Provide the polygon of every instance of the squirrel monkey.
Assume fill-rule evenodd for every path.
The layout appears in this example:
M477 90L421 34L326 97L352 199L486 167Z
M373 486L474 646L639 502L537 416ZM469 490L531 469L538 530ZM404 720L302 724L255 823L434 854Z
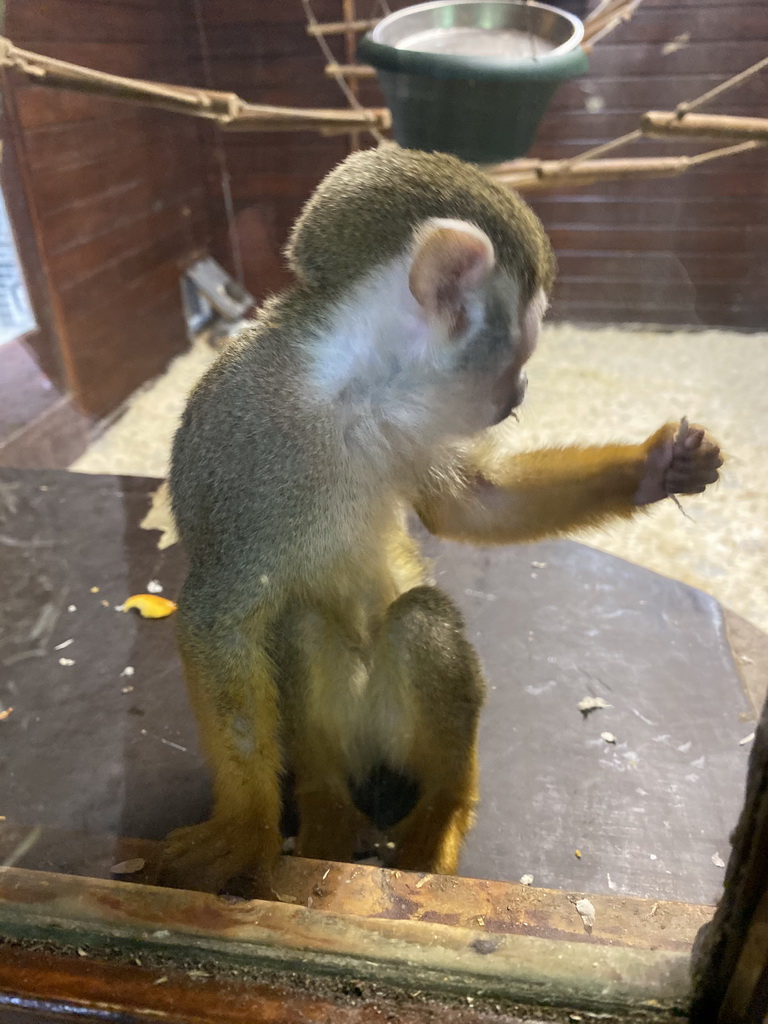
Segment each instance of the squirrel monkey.
M641 444L562 448L511 456L496 449L491 427L506 418L524 398L526 362L533 352L554 274L554 258L539 220L519 197L455 158L386 146L352 155L322 181L295 226L286 252L297 283L268 302L194 389L176 437L170 478L173 512L191 564L178 609L178 637L187 683L213 773L215 804L211 820L172 832L165 847L164 882L216 891L235 875L249 872L261 894L270 896L270 868L280 852L281 775L292 772L300 821L295 852L305 857L350 860L361 828L386 827L400 868L453 874L477 798L476 730L484 692L482 672L452 600L428 583L426 568L405 526L406 509L414 509L429 530L441 536L485 544L525 541L627 516L669 495L699 493L718 478L720 451L700 428L667 424ZM400 821L379 820L370 787L388 773L410 787L411 798Z

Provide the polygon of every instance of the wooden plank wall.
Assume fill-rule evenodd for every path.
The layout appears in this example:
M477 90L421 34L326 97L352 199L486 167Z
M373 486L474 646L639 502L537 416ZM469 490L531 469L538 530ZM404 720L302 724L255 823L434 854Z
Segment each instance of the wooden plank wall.
M40 88L6 75L6 108L20 157L26 193L49 286L69 386L80 409L97 418L114 410L135 388L159 372L188 343L179 298L180 268L208 242L208 202L199 122L165 112L137 108L111 100ZM114 73L181 82L193 82L192 52L197 43L186 0L8 0L5 33L19 46Z
M717 326L759 330L768 320L768 152L763 151L697 169L680 178L554 193L532 200L552 238L559 257L560 273L551 316L587 322L628 322ZM768 21L763 0L645 0L632 20L594 50L589 76L562 89L542 125L534 152L542 157L563 158L633 129L646 108L664 108L696 95L768 53ZM335 84L322 77L322 62L316 42L306 37L300 0L201 0L215 87L233 88L249 99L303 105L344 103ZM315 182L345 151L343 143L310 135L241 136L225 138L223 145L230 172L248 287L259 297L286 281L279 253L291 223ZM762 116L768 108L768 73L706 108ZM642 141L634 153L690 153L710 147ZM341 0L314 0L319 20L339 20ZM231 265L225 229L219 221L216 232L217 254ZM364 94L371 103L383 102L376 86L365 85ZM361 16L371 16L372 1L357 4ZM340 37L333 37L340 56Z
M317 182L350 150L346 137L326 138L316 133L212 134L212 146L207 155L210 193L222 201L212 221L214 255L234 272L237 266L233 248L240 247L246 287L259 299L284 286L290 278L281 255L291 225ZM337 85L323 76L324 63L316 40L306 35L306 22L301 0L198 0L204 28L203 53L199 81L213 88L233 90L248 101L285 105L306 106L346 106ZM319 20L340 20L341 0L313 0L313 8ZM229 175L235 217L230 230L223 216L222 175ZM339 37L334 37L334 44L340 58ZM365 0L371 9L374 0Z
M560 274L551 315L558 318L595 322L635 322L766 329L768 317L768 149L701 166L680 178L600 186L534 199L533 204L545 224L558 253ZM681 101L693 98L768 54L768 13L763 0L644 0L631 21L593 49L589 76L562 89L541 126L533 156L563 158L632 130L645 109L671 109ZM765 117L768 106L768 73L764 73L707 105L703 110ZM689 145L645 139L614 155L690 154L717 146L710 142Z
M16 139L70 387L80 407L96 418L111 412L136 387L157 373L187 343L178 297L179 268L210 241L213 253L234 271L239 251L247 287L260 299L289 280L280 254L291 224L316 182L347 152L347 140L310 134L225 135L194 120L71 93L49 91L15 80L6 107L17 128ZM765 326L768 277L768 157L760 151L665 181L603 186L533 200L557 248L561 269L552 316L583 321L710 325L753 329ZM5 32L19 45L109 71L235 90L249 100L294 105L344 105L336 84L325 78L318 44L307 35L300 0L23 0L8 0ZM766 53L768 22L761 0L646 0L633 19L594 51L590 76L563 89L543 124L535 152L546 157L566 156L631 129L647 107L668 107L707 88ZM768 76L762 76L710 108L762 115L768 106ZM319 20L337 20L340 0L313 0ZM642 143L637 152L682 151L665 143ZM228 177L235 218L230 226L223 210ZM360 1L359 14L371 15L374 0ZM343 59L341 36L334 38L337 55ZM380 102L376 88L367 88L371 101Z

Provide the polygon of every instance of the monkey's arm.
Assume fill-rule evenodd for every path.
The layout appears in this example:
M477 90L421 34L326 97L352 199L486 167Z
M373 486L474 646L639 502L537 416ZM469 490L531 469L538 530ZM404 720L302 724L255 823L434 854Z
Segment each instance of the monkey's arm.
M722 460L718 446L699 427L689 427L685 419L681 425L667 424L642 444L552 449L502 457L494 449L481 445L469 453L461 469L462 485L433 492L425 491L416 503L416 512L430 531L443 537L480 543L506 543L526 541L603 523L611 518L628 518L647 505L674 494L700 493L717 479Z

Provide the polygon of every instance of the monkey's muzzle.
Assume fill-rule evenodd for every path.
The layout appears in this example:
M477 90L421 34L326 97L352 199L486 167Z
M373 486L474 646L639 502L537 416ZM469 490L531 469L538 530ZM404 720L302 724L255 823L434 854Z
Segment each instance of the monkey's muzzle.
M505 388L505 393L500 402L499 409L494 425L501 422L510 416L512 412L520 406L524 400L527 389L528 380L524 371L520 371L516 376L512 383Z

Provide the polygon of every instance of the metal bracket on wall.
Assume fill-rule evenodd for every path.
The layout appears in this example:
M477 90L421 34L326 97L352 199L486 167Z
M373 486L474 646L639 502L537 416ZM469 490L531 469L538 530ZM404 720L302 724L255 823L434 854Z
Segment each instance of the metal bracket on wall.
M217 312L227 320L233 322L242 319L255 303L255 299L210 256L197 261L187 268L186 274Z

